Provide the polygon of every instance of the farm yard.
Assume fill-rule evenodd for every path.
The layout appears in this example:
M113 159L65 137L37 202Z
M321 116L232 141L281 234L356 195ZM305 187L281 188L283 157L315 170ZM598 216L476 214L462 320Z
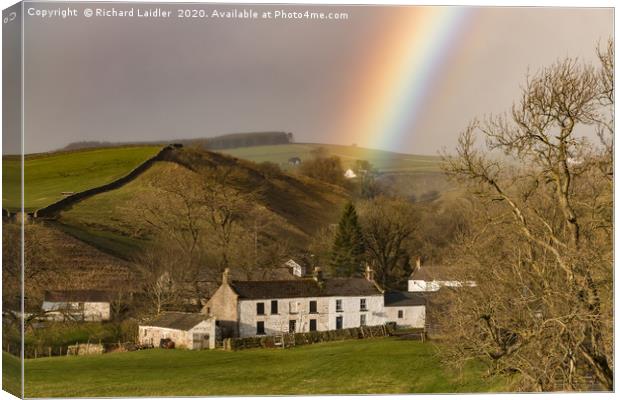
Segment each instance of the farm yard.
M473 363L462 371L453 370L441 364L436 355L437 349L433 343L383 338L314 344L288 349L260 349L229 352L219 350L199 351L153 349L134 352L105 354L97 356L57 357L27 360L25 364L26 383L25 396L30 397L164 396L251 395L423 393L488 392L508 390L507 382L487 381L482 378L484 370L481 365Z

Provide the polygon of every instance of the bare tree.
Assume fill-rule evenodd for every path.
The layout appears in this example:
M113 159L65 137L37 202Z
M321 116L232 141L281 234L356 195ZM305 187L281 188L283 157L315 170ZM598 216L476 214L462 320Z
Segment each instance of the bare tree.
M142 291L150 305L150 313L157 315L169 308L179 306L182 298L183 284L185 280L183 276L179 276L175 263L176 258L174 252L160 248L150 248L141 255L136 261L139 272Z
M613 87L609 78L613 71L613 44L606 51L600 51L602 67L598 69L571 59L558 62L527 79L520 101L513 106L511 113L471 123L459 138L456 157L445 155L446 171L461 182L467 183L477 198L469 216L473 223L463 232L454 248L455 261L462 269L463 279L478 281L478 287L448 293L452 310L445 322L450 330L450 358L457 361L479 356L488 361L496 373L516 372L523 390L590 389L593 381L607 390L613 390L611 186L608 177L612 161L609 149L613 128L604 117L613 105ZM602 145L593 143L580 134L584 129L597 130ZM486 148L476 143L476 136L484 136Z

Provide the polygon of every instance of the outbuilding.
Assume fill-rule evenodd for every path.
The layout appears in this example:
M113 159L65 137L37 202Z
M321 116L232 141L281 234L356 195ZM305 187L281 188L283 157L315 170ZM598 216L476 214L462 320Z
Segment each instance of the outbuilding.
M50 320L98 321L105 321L110 319L111 313L111 304L115 296L115 292L96 290L49 290L44 293L44 300L41 308L46 314L46 318Z
M161 339L169 339L173 341L176 348L197 349L211 349L215 348L216 342L216 326L215 321L204 314L198 313L174 312L164 312L150 321L139 326L139 343L143 345L151 345L155 347L159 346Z
M411 328L424 328L426 320L426 300L424 296L418 293L402 292L388 292L384 294L384 303L386 318L386 322L395 322L398 327Z

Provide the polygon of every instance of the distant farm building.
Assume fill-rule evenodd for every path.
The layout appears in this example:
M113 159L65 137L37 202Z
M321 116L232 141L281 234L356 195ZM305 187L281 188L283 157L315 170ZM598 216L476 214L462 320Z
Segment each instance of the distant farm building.
M60 321L64 320L85 321L105 321L110 319L111 311L111 304L115 296L115 292L95 290L53 290L55 291L45 291L42 309L46 314L47 319Z
M288 164L292 166L297 166L301 164L302 160L298 157L292 157L288 159Z
M298 277L303 277L306 275L306 271L305 267L301 265L294 260L290 258L285 264L290 270L292 275Z
M201 313L165 312L158 317L150 321L139 326L139 343L142 345L151 345L155 347L159 346L161 340L169 339L173 342L176 348L185 348L194 350L199 349L211 349L215 348L216 342L216 325L214 320Z
M344 177L348 179L352 179L357 177L357 174L351 169L347 169L344 174Z

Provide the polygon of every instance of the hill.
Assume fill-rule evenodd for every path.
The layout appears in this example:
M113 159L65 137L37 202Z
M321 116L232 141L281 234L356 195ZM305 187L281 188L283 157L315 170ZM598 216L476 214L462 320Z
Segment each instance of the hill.
M278 164L285 168L290 168L287 161L293 157L298 157L303 161L312 158L311 152L320 147L326 150L327 155L334 155L340 157L346 169L352 167L357 160L367 160L381 173L410 172L440 172L440 158L436 156L429 156L405 154L359 147L325 144L301 143L293 143L289 144L264 146L245 147L221 150L223 153L256 162L270 161Z
M375 394L483 392L507 390L506 382L483 380L483 366L472 362L461 372L450 369L439 362L434 344L383 338L315 344L288 349L259 349L234 352L217 351L151 350L90 356L29 359L25 361L26 397L201 396L286 395Z
M265 219L270 221L268 231L273 240L286 240L292 245L305 245L313 233L326 224L336 222L342 206L349 196L344 189L308 178L275 171L264 172L258 164L215 153L194 149L177 149L165 160L155 162L151 167L135 179L117 189L104 192L85 199L60 212L57 222L64 231L96 247L123 258L129 258L134 251L141 248L155 233L140 215L141 206L161 196L161 190L167 182L174 182L191 191L193 183L211 179L201 174L200 170L229 169L234 175L234 179L227 179L225 186L240 193L258 193L253 199L253 208L260 208Z
M74 142L67 145L61 150L74 150L118 146L122 147L129 145L155 145L162 146L172 142L189 146L197 146L206 149L226 149L240 147L267 145L286 144L292 141L292 133L272 131L267 132L256 132L234 133L208 137L185 139L175 139L155 141L125 142L88 141Z
M83 150L27 155L24 161L24 180L25 184L24 205L26 211L32 211L49 205L64 198L63 192L78 192L111 182L124 176L146 160L158 153L161 147L155 146L129 146L125 147L102 148ZM12 211L17 211L20 207L20 158L6 155L3 159L3 208Z

